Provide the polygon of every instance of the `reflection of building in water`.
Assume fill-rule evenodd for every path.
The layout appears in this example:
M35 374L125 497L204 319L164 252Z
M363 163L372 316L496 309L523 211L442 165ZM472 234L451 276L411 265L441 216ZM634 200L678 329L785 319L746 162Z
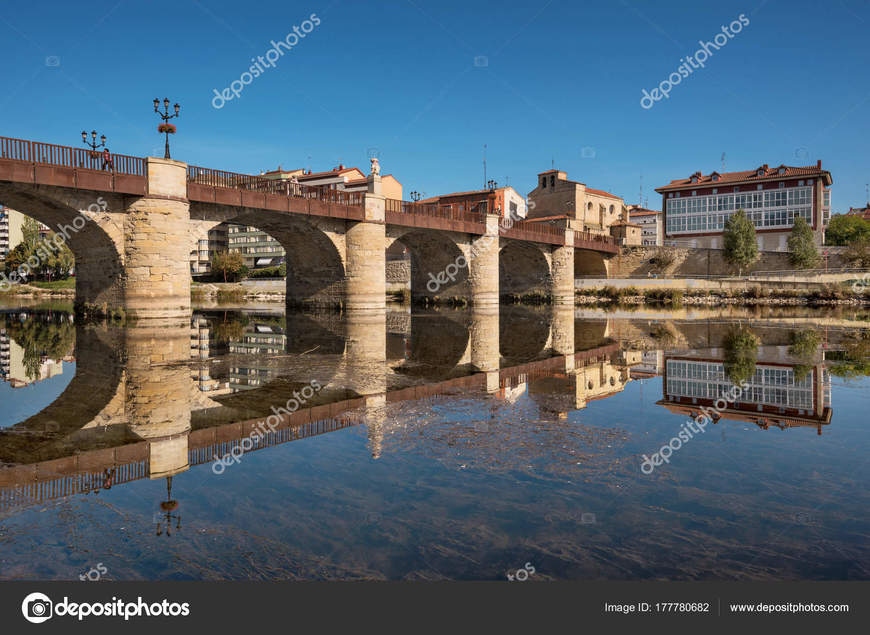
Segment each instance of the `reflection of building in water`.
M529 394L533 400L546 410L557 412L563 418L568 411L585 409L590 401L607 398L624 390L626 384L631 381L626 356L620 353L615 362L610 360L588 362L566 373L554 373L548 376L537 378L529 382Z
M630 369L630 377L635 380L650 378L659 376L663 374L664 362L664 354L662 350L644 351L640 362Z
M502 388L498 391L497 396L504 401L511 403L516 403L519 398L528 390L528 379L525 374L521 374L516 377L512 377L507 380Z
M203 362L198 366L191 366L191 378L200 391L216 394L224 394L230 392L229 382L216 379L211 377L208 365L211 351L211 331L208 320L201 317L194 317L191 323L191 358Z
M10 339L5 329L0 329L0 377L5 381L9 374L11 361L10 354Z
M255 356L282 355L286 350L286 336L283 329L275 324L263 323L255 323L247 328L243 336L239 339L231 340L228 347L229 353L238 355ZM263 365L245 366L235 363L230 369L229 387L233 392L255 388L267 384L279 375L279 369Z
M748 382L748 387L721 412L721 418L752 422L765 429L772 425L782 428L797 426L817 426L821 435L821 425L831 423L831 387L830 376L823 361L811 366L777 361L761 361L756 364L755 373ZM673 412L691 416L698 413L701 406L713 406L717 399L727 399L734 389L732 382L726 377L723 360L672 356L666 359L663 386L664 399L658 402ZM788 347L761 347L760 352L764 349L784 349Z
M589 401L606 398L624 390L626 384L631 381L628 365L614 365L610 361L600 362L577 369L577 381L575 389L575 404L577 409L585 408Z

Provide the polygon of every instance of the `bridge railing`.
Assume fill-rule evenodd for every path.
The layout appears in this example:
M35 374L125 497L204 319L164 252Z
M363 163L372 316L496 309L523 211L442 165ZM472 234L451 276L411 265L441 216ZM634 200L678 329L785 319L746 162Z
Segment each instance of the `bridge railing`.
M448 205L440 205L432 203L420 203L389 198L385 200L385 210L388 212L421 215L456 221L462 221L480 224L484 222L484 213L477 211L459 210L452 206Z
M280 195L296 198L311 199L349 205L363 205L363 194L359 192L350 192L322 187L309 186L283 179L270 179L258 176L239 173L235 173L190 165L187 170L188 182L215 187L230 189L237 189L262 193Z
M104 162L104 152L86 149L5 137L0 137L0 159L6 159L44 165L95 170L103 170L116 173L137 176L145 176L145 162L143 158L113 153L108 153L112 160L108 164Z
M575 231L574 233L575 247L577 243L588 242L596 242L611 246L615 248L618 246L618 241L613 236L600 234L586 231Z

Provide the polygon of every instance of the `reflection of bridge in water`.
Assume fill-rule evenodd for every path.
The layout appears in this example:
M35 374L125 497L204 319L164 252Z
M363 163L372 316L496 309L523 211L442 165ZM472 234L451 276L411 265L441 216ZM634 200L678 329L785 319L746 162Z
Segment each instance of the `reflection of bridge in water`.
M724 387L722 340L703 323L671 323L681 347L670 351L634 349L649 321L575 320L573 309L552 308L542 311L503 306L499 312L395 313L294 315L275 327L276 316L251 315L241 331L221 314L196 314L190 327L135 325L123 329L102 325L76 325L76 373L61 397L36 415L0 432L0 492L0 509L85 493L141 479L167 478L235 451L245 441L245 454L365 423L372 457L380 456L387 405L468 391L484 392L509 402L526 392L545 416L555 413L558 418L622 391L637 368L639 376L663 375L664 398L657 404L686 417L714 404ZM822 349L799 365L788 353L788 332L774 326L763 336L750 392L721 412L722 418L753 422L762 427L824 426L831 422L830 379ZM220 382L209 376L223 364L235 368L250 365L267 370L268 383L231 390L213 390ZM324 388L299 409L281 416L269 432L263 421L294 392L316 378ZM231 352L260 341L249 335L266 332L272 339L260 355L246 356ZM211 349L228 352L229 360L210 357ZM279 334L281 355L273 348Z
M606 338L606 324L591 327L597 334L585 334L582 341L596 344L575 352L573 311L553 311L546 315L515 309L518 320L499 324L499 314L410 315L382 313L343 320L327 315L307 322L305 316L295 317L286 334L285 352L291 360L319 345L324 352L306 372L294 367L263 387L216 396L202 391L192 368L204 360L191 360L191 328L133 326L123 329L102 326L77 326L76 339L77 373L61 396L39 414L0 432L0 459L10 467L0 468L0 509L90 492L138 480L169 477L228 454L245 441L247 453L365 423L378 423L387 404L464 391L481 391L506 397L512 388L550 377L575 378L576 392L585 392L588 379L584 369L602 368L619 352L619 345ZM303 408L281 416L270 432L263 425L270 404L283 405L294 388L302 386L316 372L324 389ZM512 329L522 343L499 347L500 333ZM378 425L371 425L368 433L373 455L379 455ZM194 355L201 355L201 319L194 331ZM444 347L432 343L446 327L450 332ZM397 350L407 351L404 360Z

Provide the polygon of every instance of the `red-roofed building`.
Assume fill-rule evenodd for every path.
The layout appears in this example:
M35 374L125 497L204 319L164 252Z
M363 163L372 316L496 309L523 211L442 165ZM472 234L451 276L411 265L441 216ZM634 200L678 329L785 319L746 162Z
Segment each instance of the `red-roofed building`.
M870 202L863 208L850 208L846 215L854 215L861 216L865 220L870 221Z
M420 204L436 204L441 208L450 208L456 211L487 211L491 213L497 213L503 217L507 214L511 214L513 218L524 218L526 214L526 200L510 186L487 189L451 193L428 198L419 201Z
M553 169L538 174L538 186L529 193L529 220L552 222L553 217L567 219L567 226L576 231L587 231L601 234L610 235L610 227L619 220L628 221L623 199L612 193L587 187L584 183L569 180L565 172Z
M831 174L818 163L814 166L799 167L782 165L772 168L765 164L753 170L736 172L715 172L705 175L698 171L686 178L673 180L669 184L655 189L663 196L665 243L690 247L723 248L722 234L726 219L739 209L743 209L756 226L759 249L769 251L787 251L787 240L796 216L803 216L812 227L817 244L823 244L825 230L830 218L830 198Z

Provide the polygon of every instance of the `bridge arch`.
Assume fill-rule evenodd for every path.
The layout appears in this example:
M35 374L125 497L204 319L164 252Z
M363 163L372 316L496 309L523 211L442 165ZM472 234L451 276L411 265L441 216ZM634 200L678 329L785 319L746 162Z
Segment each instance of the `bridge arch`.
M574 254L574 264L575 278L580 277L608 278L609 261L604 254L596 251L585 249L575 249Z
M287 269L287 307L315 306L336 307L341 305L344 297L346 256L345 251L345 221L331 218L311 217L268 210L233 206L192 203L190 210L191 219L196 222L206 221L210 224L229 223L254 227L275 239L284 250Z
M74 255L76 282L76 306L102 307L123 305L124 245L123 211L124 205L120 197L104 193L56 188L50 195L37 187L10 183L0 183L0 203L46 226L63 239Z
M400 231L386 238L385 249L389 250L397 242L407 248L410 255L410 289L412 302L418 303L428 300L440 301L455 297L470 297L469 268L468 260L470 253L449 234L442 231L413 229L406 231Z
M550 295L552 286L551 265L549 256L539 243L503 239L499 255L499 292L502 297L535 294L546 296Z

